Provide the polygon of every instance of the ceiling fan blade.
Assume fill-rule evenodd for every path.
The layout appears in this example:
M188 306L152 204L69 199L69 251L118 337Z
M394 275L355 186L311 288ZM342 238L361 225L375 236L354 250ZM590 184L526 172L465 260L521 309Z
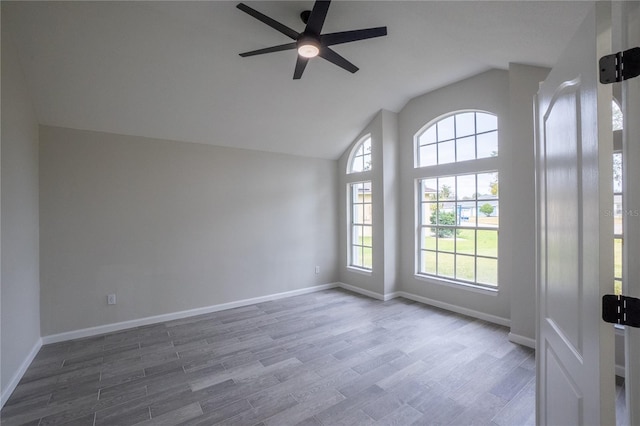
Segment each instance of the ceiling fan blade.
M359 68L331 49L325 46L323 46L320 50L319 56L348 71L352 73L358 72Z
M328 46L345 43L377 37L386 36L387 34L387 27L377 27L375 28L371 28L358 30L339 32L321 35L320 38L322 45Z
M293 78L294 80L299 79L300 79L308 62L309 58L306 58L298 55L297 58L296 65Z
M241 10L264 23L285 35L295 40L299 37L299 33L294 30L275 20L242 3L237 4L237 8Z
M310 15L305 28L305 33L316 35L316 36L320 35L328 10L330 4L330 0L317 0L314 4L313 8Z
M293 43L289 43L281 45L265 48L247 52L242 53L238 54L242 57L246 57L258 55L275 52L294 49L298 46L294 41Z

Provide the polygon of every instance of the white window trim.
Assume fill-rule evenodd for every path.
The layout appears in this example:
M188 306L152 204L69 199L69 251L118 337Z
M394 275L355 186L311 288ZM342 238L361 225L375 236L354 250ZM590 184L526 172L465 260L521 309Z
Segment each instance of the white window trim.
M427 282L433 284L460 289L461 288L467 291L470 291L482 294L496 296L500 291L500 287L491 287L473 284L466 282L453 279L416 273L415 276L416 280Z
M350 271L364 275L368 276L372 276L373 270L374 269L367 269L356 266L351 265L347 265L347 269Z

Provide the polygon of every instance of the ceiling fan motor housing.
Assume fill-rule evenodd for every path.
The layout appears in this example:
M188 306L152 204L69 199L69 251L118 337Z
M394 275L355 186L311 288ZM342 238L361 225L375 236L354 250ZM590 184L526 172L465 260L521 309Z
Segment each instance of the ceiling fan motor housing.
M303 23L306 25L308 22L311 12L310 10L305 10L300 13L300 17Z

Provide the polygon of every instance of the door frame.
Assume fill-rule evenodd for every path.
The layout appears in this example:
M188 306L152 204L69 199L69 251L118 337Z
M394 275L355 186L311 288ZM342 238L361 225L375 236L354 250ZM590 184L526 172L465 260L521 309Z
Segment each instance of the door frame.
M623 229L623 295L640 298L640 262L631 261L640 253L640 186L631 184L640 182L640 122L627 117L640 117L640 76L620 83L621 98L621 107L624 119L622 148L623 152L623 210L624 214ZM617 419L620 425L620 420L629 425L640 425L640 407L637 402L640 398L640 328L625 327L624 333L625 349L625 371L626 419ZM614 33L614 43L617 51L640 46L640 2L616 2L614 8L614 24L619 26Z

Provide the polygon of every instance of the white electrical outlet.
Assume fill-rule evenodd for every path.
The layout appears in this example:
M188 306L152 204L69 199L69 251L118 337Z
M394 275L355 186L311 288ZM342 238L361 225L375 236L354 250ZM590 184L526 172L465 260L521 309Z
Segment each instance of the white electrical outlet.
M320 270L320 267L319 266L315 266L315 274L319 274Z
M109 305L114 305L117 303L116 298L116 294L109 294L107 297L108 306Z

